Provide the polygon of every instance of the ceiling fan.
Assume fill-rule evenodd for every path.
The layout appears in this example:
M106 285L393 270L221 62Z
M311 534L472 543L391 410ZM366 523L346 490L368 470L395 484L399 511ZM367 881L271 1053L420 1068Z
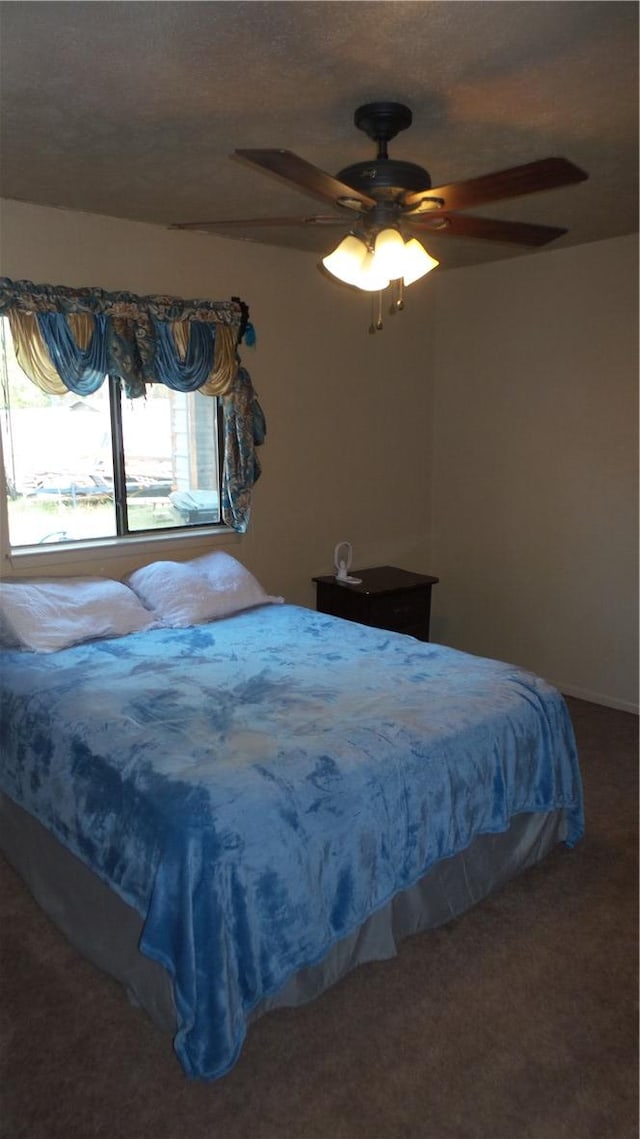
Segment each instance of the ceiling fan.
M491 202L564 186L587 179L588 174L563 157L550 157L467 180L433 187L428 171L413 163L389 158L387 143L412 123L412 112L407 106L393 102L373 102L357 108L353 123L377 144L377 157L345 167L333 176L285 149L238 149L232 156L333 207L338 212L313 216L240 219L180 223L170 227L183 230L210 228L233 230L245 226L348 226L349 233L332 254L322 260L326 269L345 283L370 291L386 287L393 279L409 284L438 264L415 238L432 232L456 237L475 238L539 247L567 232L565 228L463 215L457 212Z

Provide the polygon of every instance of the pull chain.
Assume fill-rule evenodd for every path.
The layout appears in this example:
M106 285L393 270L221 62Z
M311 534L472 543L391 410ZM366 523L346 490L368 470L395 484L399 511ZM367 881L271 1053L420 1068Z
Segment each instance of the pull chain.
M375 334L376 331L383 331L382 308L382 290L378 294L377 318L375 315L375 299L372 293L371 310L371 322L368 330L370 334Z
M374 319L374 297L371 293L371 320L370 325L368 330L371 335L375 334L376 330Z
M383 292L379 290L377 302L377 315L376 310L375 294L371 293L371 320L368 330L369 334L375 334L375 331L383 331ZM400 278L391 284L391 302L388 309L388 313L391 317L397 312L401 311L405 308L404 295L404 280Z

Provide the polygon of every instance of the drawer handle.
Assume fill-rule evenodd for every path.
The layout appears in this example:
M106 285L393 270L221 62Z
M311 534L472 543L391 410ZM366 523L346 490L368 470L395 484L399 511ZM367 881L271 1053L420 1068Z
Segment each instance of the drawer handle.
M396 616L410 615L415 613L418 614L420 610L420 607L410 603L404 603L396 603L391 607L391 611L395 617Z

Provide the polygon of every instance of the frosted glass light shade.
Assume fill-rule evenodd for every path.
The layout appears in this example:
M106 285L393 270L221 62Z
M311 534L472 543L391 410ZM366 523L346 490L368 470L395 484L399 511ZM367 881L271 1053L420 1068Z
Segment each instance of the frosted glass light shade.
M387 288L391 280L403 279L405 286L414 282L437 266L439 262L430 256L418 240L413 238L405 243L398 230L388 227L378 232L373 251L369 249L365 241L353 234L347 235L330 254L322 259L322 263L329 273L345 283L365 291L379 291Z
M391 228L385 228L378 233L375 242L375 256L376 264L384 276L391 280L397 279L403 276L405 260L405 245L402 237L398 230Z
M358 285L358 279L361 273L362 267L368 254L367 246L363 241L354 235L350 234L345 237L331 254L322 259L322 265L334 276L347 284Z
M412 238L405 245L403 250L404 264L402 273L404 285L408 286L438 266L439 262L430 255L416 238Z
M357 279L354 283L357 287L364 291L379 291L387 288L390 282L388 275L380 269L377 257L374 252L368 252L365 258L360 272Z

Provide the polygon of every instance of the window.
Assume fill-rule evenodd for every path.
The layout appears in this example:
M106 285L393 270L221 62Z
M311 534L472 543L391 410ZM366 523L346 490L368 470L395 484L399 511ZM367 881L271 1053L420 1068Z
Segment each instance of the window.
M46 394L28 379L16 361L7 319L0 318L0 434L4 466L10 544L12 548L51 543L72 543L89 539L137 536L152 532L221 525L220 494L223 453L222 414L218 398L195 392L177 392L159 383L148 385L146 398L127 400L117 379L108 378L95 394L85 397L69 392L61 396Z

